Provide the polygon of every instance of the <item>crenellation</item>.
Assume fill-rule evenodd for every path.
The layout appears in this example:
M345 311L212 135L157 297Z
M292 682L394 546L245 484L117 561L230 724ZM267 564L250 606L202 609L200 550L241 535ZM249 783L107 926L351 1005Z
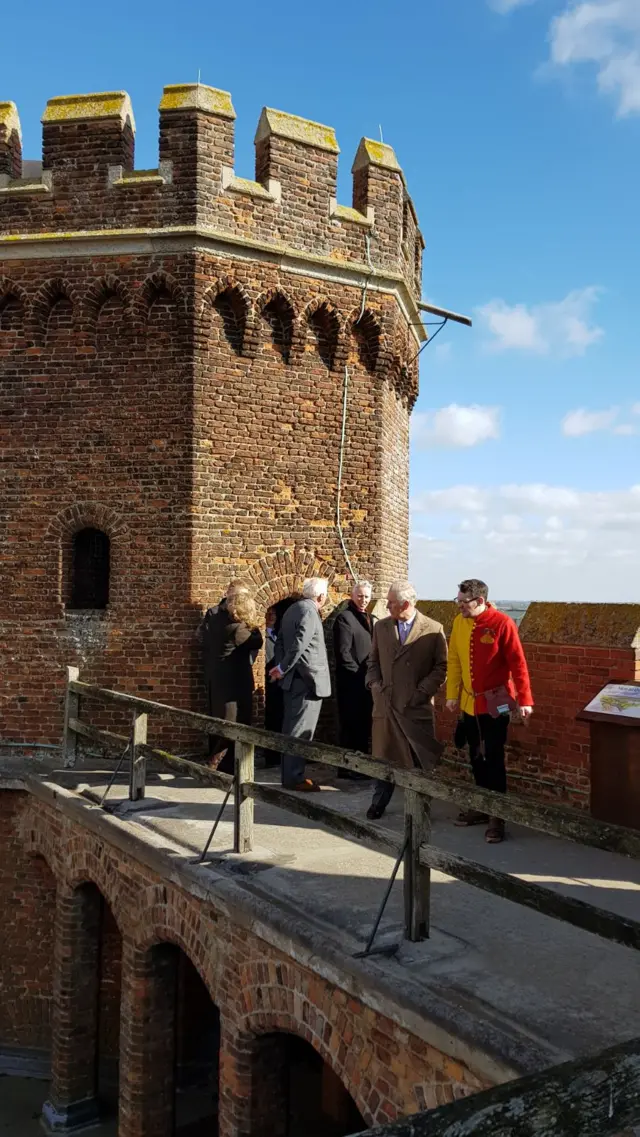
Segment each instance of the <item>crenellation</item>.
M202 232L228 235L237 245L245 241L288 252L361 268L366 275L376 271L401 276L414 300L421 289L417 277L419 263L413 234L407 242L403 216L409 201L401 168L391 147L363 138L356 155L352 206L338 203L336 192L339 146L332 127L267 107L262 110L255 139L256 167L254 179L237 176L234 165L234 110L229 93L201 84L175 84L164 87L159 107L159 161L156 170L134 169L135 122L129 96L124 92L58 96L48 101L43 118L43 169L40 177L21 178L20 123L14 103L0 103L0 233L16 239L42 239L43 234L62 233L68 241L76 233L109 232L109 236L135 230L162 232L190 227Z
M4 175L10 179L20 179L22 171L22 146L21 127L16 104L12 102L0 102L0 176Z
M372 209L374 218L374 234L373 253L376 263L386 267L397 266L402 260L402 236L405 193L404 176L393 149L386 144L363 138L360 143L352 168L353 178L353 207L363 214Z

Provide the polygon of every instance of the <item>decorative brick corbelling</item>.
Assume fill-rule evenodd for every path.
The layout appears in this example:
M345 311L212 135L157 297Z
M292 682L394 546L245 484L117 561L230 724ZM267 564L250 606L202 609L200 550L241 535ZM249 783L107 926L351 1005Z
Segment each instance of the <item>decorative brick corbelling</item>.
M55 303L61 299L66 299L71 303L73 310L73 330L77 332L79 318L82 308L82 297L69 281L61 277L56 277L45 281L38 290L33 300L31 308L31 317L33 340L42 347L45 340L49 315Z
M125 318L132 318L134 313L134 300L131 292L125 283L113 274L109 274L92 283L85 296L84 305L90 321L95 325L99 317L100 310L105 302L112 297L118 297L123 305Z

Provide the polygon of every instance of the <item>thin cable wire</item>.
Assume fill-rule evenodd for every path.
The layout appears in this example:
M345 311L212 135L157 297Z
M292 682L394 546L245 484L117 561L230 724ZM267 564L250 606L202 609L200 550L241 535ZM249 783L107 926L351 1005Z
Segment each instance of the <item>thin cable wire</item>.
M345 364L344 377L342 411L341 438L340 442L336 508L336 528L340 543L347 567L352 579L356 582L357 578L350 560L342 528L341 515L341 500L342 482L346 441L346 430L348 399L349 371Z
M345 364L343 395L341 431L337 488L336 513L336 530L348 571L353 581L357 581L357 577L351 562L342 529L341 512L341 500L342 482L346 444L346 430L348 403L349 371ZM365 251L370 274L365 280L362 293L360 313L355 323L359 323L363 317L365 311L369 281L375 271L371 257L371 248L370 235L365 232Z
M365 242L365 248L368 266L370 270L370 276L366 278L363 289L361 307L360 313L356 322L359 323L364 314L367 296L369 281L375 271L371 260L370 239L370 235L366 232L364 236Z

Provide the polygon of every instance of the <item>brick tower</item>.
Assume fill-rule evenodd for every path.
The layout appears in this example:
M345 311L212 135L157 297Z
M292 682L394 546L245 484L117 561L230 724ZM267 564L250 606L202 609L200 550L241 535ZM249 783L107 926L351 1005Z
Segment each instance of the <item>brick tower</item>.
M229 94L201 85L166 86L160 105L159 168L134 169L134 120L129 97L122 92L53 98L43 114L43 169L37 177L22 177L20 122L14 103L0 103L0 426L3 457L0 616L0 740L56 740L65 664L76 662L84 678L182 706L202 707L195 633L203 609L221 595L230 577L246 577L263 607L291 593L314 571L330 577L335 600L347 591L350 565L381 589L406 570L408 529L408 424L417 389L416 355L424 335L418 314L423 243L400 166L390 146L362 139L353 166L353 206L336 203L338 147L333 129L278 111L263 109L256 136L256 182L234 174L234 112Z

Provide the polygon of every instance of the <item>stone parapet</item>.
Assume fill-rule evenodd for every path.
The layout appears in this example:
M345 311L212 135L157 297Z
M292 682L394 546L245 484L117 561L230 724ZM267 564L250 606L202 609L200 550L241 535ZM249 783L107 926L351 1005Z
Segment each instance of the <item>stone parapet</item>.
M231 235L240 242L245 238L362 267L367 274L374 270L396 273L404 279L414 298L419 299L423 242L401 168L392 147L363 138L353 166L353 198L351 206L337 204L336 185L339 147L333 128L271 108L262 111L256 135L256 181L236 176L234 165L234 111L230 94L201 84L176 84L165 87L161 98L159 163L156 171L134 171L135 122L129 97L124 91L53 97L47 104L43 117L43 171L40 179L21 179L20 120L14 103L0 103L0 239L57 234L71 241L78 233L96 230L164 229L189 225Z

